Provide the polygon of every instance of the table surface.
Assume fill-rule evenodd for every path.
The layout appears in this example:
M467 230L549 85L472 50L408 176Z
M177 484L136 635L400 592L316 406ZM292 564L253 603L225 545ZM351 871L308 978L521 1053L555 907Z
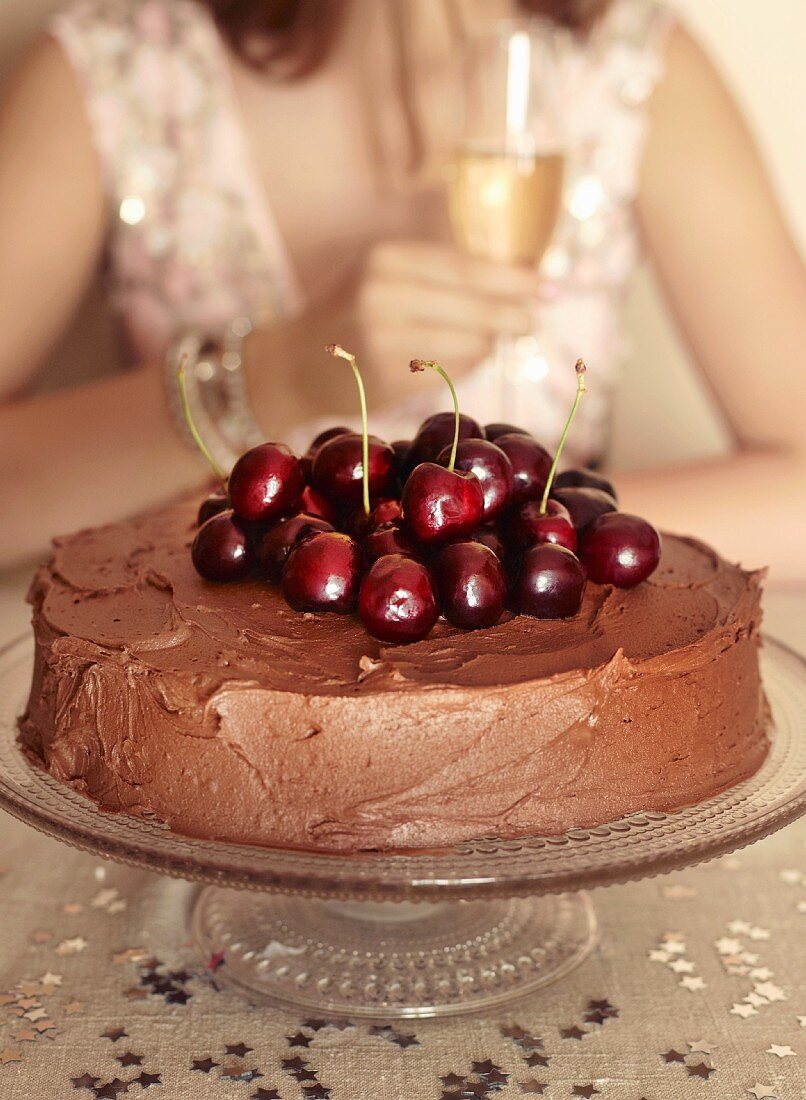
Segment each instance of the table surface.
M565 980L488 1017L380 1026L303 1018L288 1012L250 1005L226 988L226 964L216 975L188 941L187 918L195 887L101 861L63 846L0 814L0 1096L5 1100L113 1097L149 1090L155 1100L193 1100L205 1096L262 1100L459 1100L463 1097L600 1096L617 1100L755 1097L800 1100L806 1096L806 827L802 821L736 855L676 874L593 892L602 937L592 956ZM806 593L770 593L765 602L767 632L806 654ZM0 577L0 645L29 628L23 597L29 570Z

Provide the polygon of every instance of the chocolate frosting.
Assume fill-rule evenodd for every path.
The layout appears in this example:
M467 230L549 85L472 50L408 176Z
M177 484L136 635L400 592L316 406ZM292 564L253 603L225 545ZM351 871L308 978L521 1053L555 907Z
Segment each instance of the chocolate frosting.
M767 753L766 718L757 661L760 576L728 564L700 542L666 535L660 567L649 580L629 592L588 583L580 615L571 620L545 621L510 615L493 628L465 633L441 621L427 639L409 646L387 646L372 639L355 616L295 613L274 587L259 581L214 586L195 575L189 553L195 508L184 503L133 521L57 539L52 560L37 572L31 590L38 655L28 709L21 721L22 743L51 773L111 809L155 813L181 833L261 844L340 849L442 846L484 834L512 836L600 824L635 810L672 810L707 797L751 775Z

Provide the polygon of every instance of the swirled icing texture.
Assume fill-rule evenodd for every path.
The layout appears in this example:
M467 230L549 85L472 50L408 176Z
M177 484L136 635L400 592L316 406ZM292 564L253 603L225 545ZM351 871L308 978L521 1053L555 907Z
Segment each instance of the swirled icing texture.
M20 724L22 744L54 775L112 810L154 813L181 834L259 844L335 849L434 847L489 834L508 837L595 826L636 810L672 810L701 800L752 775L765 757L767 717L757 660L760 576L726 563L700 542L666 535L661 566L649 581L628 592L589 583L580 614L573 620L547 622L512 616L490 629L465 633L440 622L428 639L402 648L376 643L353 616L301 615L288 608L276 589L258 581L215 587L194 573L187 550L193 534L193 507L182 504L133 521L57 539L52 560L38 571L31 588L37 649L31 700Z

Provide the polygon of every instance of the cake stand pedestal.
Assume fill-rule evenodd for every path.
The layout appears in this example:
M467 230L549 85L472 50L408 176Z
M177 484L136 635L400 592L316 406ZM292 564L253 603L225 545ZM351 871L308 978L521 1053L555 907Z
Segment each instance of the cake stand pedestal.
M16 745L15 718L22 711L30 682L32 644L22 639L0 653L0 807L36 828L71 845L114 860L207 884L197 897L192 917L193 934L205 957L224 952L220 978L243 990L252 1001L267 1000L315 1014L382 1020L455 1015L486 1010L559 979L585 958L596 941L596 922L586 889L655 875L707 860L751 843L793 821L806 811L806 662L780 644L767 640L762 653L762 672L773 714L770 754L757 775L711 800L673 814L639 813L596 828L573 830L559 837L484 838L449 849L429 852L336 854L260 848L179 837L158 821L108 813L31 764Z

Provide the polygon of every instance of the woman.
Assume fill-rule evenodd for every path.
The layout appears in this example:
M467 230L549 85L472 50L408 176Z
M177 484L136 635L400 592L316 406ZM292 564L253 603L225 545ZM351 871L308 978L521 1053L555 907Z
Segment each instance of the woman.
M470 380L498 334L528 334L538 311L541 330L570 360L584 353L604 386L619 352L615 308L642 235L679 326L731 425L736 448L726 459L621 477L623 506L671 529L695 532L748 564L769 563L780 580L802 579L806 510L806 452L800 420L806 382L793 365L806 341L806 280L739 112L696 43L665 9L643 0L524 0L517 7L547 15L574 33L565 103L578 140L571 180L594 179L575 211L573 193L558 230L560 270L540 273L469 260L445 242L441 193L428 168L450 149L451 59L460 39L514 9L491 0L353 0L78 0L27 56L0 115L0 238L7 261L0 271L0 393L0 465L5 489L0 564L40 550L52 532L117 518L191 486L200 474L164 396L161 362L171 341L187 327L215 334L235 313L255 316L261 329L247 358L246 383L257 417L280 438L301 421L341 419L349 406L349 384L319 351L331 339L360 350L371 372L373 407L392 410L419 380L407 380L404 363L415 353L441 359ZM122 375L44 397L25 396L25 385L67 322L102 261L129 336L134 368ZM603 412L594 407L586 449L595 454ZM599 206L590 241L581 229Z

